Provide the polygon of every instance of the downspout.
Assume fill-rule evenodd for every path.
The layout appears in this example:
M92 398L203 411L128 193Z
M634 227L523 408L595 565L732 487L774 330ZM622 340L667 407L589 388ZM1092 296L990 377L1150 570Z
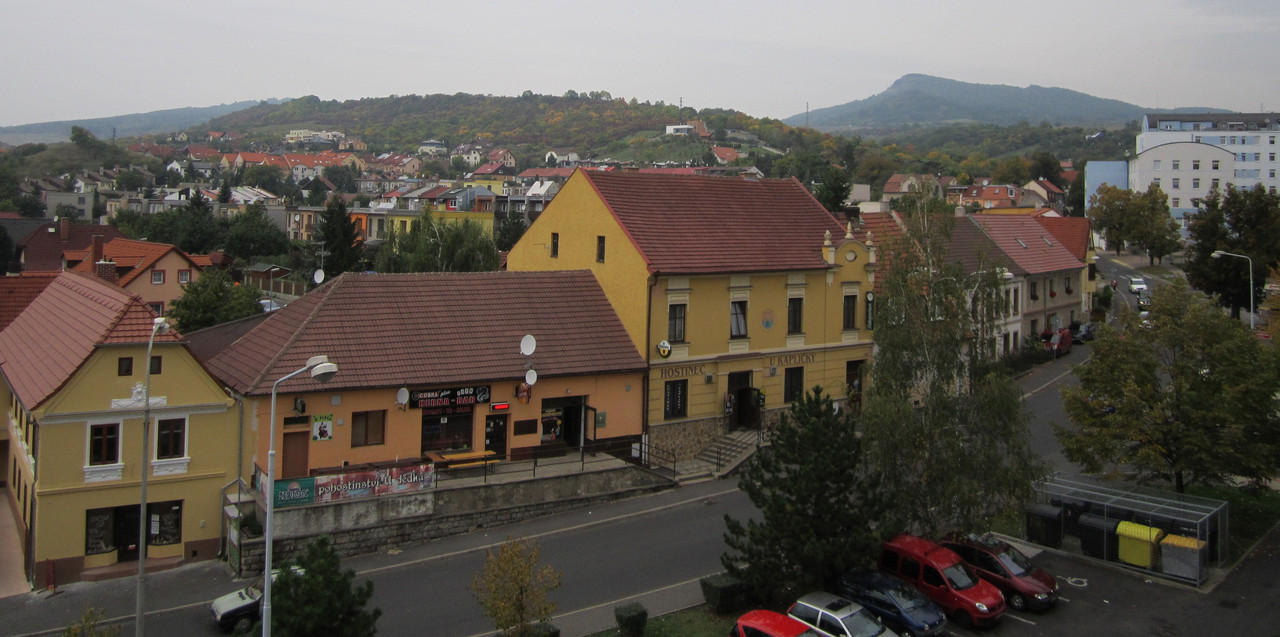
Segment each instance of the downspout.
M642 438L647 445L649 439L649 386L652 361L649 347L650 343L652 326L652 306L653 294L656 284L656 276L650 275L648 279L648 297L646 303L646 323L645 338L642 347L642 355L646 364L644 373L642 377L642 386L641 390L642 396Z

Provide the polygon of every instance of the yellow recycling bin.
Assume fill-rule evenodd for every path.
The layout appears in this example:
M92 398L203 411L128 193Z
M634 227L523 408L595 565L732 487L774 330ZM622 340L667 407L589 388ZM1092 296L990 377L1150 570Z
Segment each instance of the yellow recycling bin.
M1199 582L1205 562L1207 542L1189 537L1177 535L1167 535L1161 543L1163 571L1167 574L1188 579Z
M1118 554L1120 561L1139 567L1148 569L1152 568L1156 547L1165 533L1161 529L1126 521L1120 523L1116 529L1116 533L1119 539L1118 544Z

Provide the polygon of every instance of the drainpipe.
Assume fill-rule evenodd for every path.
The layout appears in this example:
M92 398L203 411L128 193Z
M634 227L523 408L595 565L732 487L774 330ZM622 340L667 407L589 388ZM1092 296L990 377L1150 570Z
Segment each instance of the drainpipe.
M652 364L651 359L652 304L654 290L656 286L656 275L650 275L648 282L648 296L646 304L646 312L645 335L642 351L643 358L646 364L642 379L641 391L642 395L642 438L648 443L649 425L649 378Z

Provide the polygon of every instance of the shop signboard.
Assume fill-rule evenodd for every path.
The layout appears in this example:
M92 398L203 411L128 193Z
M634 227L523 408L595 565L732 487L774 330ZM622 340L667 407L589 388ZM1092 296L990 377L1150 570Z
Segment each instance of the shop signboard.
M434 465L427 463L319 476L315 476L315 502L330 502L424 490L433 487L435 482Z
M471 386L464 387L410 391L409 406L424 410L423 415L446 415L471 413L476 405L490 402L490 386Z

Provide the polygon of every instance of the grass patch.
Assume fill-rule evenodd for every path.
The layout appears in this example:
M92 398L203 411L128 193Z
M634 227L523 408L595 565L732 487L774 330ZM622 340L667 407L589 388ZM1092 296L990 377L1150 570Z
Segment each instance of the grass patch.
M644 637L703 637L712 636L717 637L728 634L738 616L722 617L715 614L704 604L695 607L656 617L650 617L645 628ZM615 628L594 634L589 637L619 637L619 630Z
M1280 521L1280 493L1267 489L1259 489L1246 487L1191 485L1187 487L1187 494L1227 501L1229 505L1229 532L1230 550L1228 556L1228 563L1234 566L1243 556L1244 552L1248 550Z

